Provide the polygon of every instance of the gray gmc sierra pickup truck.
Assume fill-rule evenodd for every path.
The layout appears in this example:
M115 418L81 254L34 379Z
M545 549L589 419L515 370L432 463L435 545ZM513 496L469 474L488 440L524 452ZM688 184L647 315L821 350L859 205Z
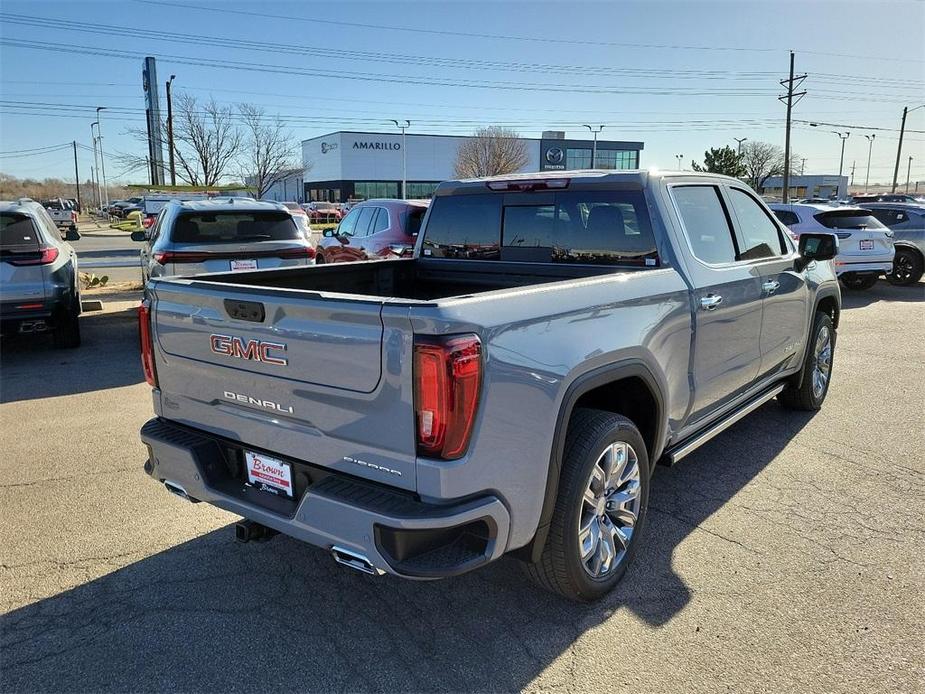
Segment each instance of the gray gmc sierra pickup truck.
M839 248L834 234L802 234L798 250L778 221L751 191L735 178L691 173L574 171L445 182L438 187L410 259L150 279L139 314L143 371L152 388L155 415L140 431L149 453L146 472L182 498L210 503L245 517L236 530L241 541L284 533L329 551L338 562L369 573L429 579L457 575L512 552L542 586L579 601L597 599L618 583L638 546L646 515L651 470L656 462L674 463L774 396L787 408L818 410L827 394L840 309L840 293L830 261Z

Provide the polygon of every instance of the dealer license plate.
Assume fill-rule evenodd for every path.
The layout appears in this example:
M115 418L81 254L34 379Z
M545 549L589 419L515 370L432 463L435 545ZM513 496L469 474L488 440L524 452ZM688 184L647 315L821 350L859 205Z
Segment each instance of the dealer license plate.
M257 260L255 259L246 259L242 260L230 260L230 270L235 271L254 270L258 269Z
M874 249L874 244L873 240L868 239L866 240L859 240L859 249L862 251L868 251Z
M263 454L245 450L245 461L248 483L264 491L293 498L292 470L291 465L283 461Z

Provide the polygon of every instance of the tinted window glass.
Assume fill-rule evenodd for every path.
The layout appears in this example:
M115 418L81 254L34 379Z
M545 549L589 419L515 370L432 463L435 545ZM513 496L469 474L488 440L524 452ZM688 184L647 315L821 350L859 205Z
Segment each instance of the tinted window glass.
M509 261L657 265L657 252L642 194L633 192L562 192L556 194L551 202L537 205L508 205L504 206L502 259Z
M713 263L734 262L736 255L731 230L717 189L713 186L685 186L672 188L672 192L695 256L704 262Z
M836 210L820 213L815 215L815 219L827 228L840 229L885 229L885 226L868 212L862 212L850 210Z
M369 227L373 217L379 209L376 207L364 207L359 210L360 213L357 220L356 225L353 231L353 235L357 237L363 237L367 235Z
M354 230L361 211L358 209L352 209L337 227L337 233L340 235L353 235Z
M389 227L389 213L387 209L383 208L378 208L377 214L373 222L370 233L378 233L387 230Z
M750 260L769 257L775 257L781 255L783 251L778 227L764 211L756 200L740 189L729 188L731 201L738 224L740 235L740 248L739 259L744 260Z
M784 224L788 226L791 226L799 223L799 218L794 212L782 210L773 210L774 215Z
M409 235L414 235L419 233L421 224L427 209L423 207L412 207L407 214L406 228L405 233Z
M23 250L37 249L39 245L39 237L31 218L25 215L4 213L0 217L0 248Z
M492 260L500 258L500 220L502 195L494 194L467 195L435 197L426 229L422 252L424 256Z
M203 213L199 212L183 214L176 219L170 238L174 243L193 243L198 244L260 241L273 240L292 240L300 237L298 229L290 214L282 211L254 212L233 212Z

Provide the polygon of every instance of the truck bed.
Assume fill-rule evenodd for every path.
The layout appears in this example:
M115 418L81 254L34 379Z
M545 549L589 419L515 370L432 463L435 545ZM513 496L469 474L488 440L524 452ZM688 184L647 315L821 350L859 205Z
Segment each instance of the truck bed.
M325 265L266 271L211 274L195 281L245 286L301 290L430 302L442 299L464 297L491 291L622 272L633 272L625 267L609 267L463 260L457 261L417 259L386 261L374 261Z

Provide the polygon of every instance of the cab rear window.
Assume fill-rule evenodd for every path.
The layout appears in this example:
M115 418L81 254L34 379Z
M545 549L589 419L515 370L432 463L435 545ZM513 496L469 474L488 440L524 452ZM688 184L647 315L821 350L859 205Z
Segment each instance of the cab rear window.
M424 232L422 254L426 257L527 262L609 265L607 264L658 266L658 255L643 194L637 191L560 191L553 192L504 194L492 193L437 197L432 204L432 210Z
M175 220L170 239L175 243L198 244L250 242L284 240L292 240L300 238L299 231L292 217L288 212L276 211L256 212L231 211L227 212L193 213L182 214Z
M31 218L25 215L4 213L0 215L0 247L4 250L30 250L38 248L40 242L36 228Z

